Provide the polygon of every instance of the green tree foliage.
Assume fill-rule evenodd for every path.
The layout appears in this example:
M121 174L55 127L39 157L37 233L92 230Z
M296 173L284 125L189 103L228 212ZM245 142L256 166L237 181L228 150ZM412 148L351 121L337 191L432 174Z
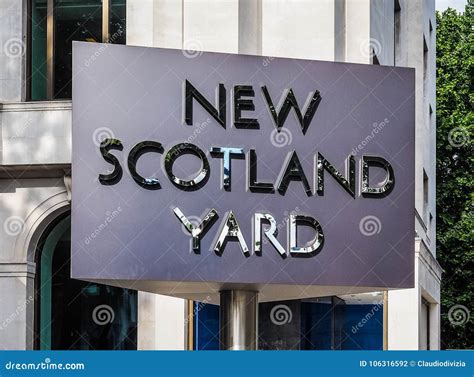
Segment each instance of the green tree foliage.
M474 316L473 300L474 284L473 261L474 257L473 238L474 193L473 162L473 85L474 71L473 58L474 41L473 30L474 0L468 0L465 11L462 15L451 8L437 15L437 257L444 271L441 290L442 301L441 316L441 337L442 348L451 349L474 348L474 334L473 330Z

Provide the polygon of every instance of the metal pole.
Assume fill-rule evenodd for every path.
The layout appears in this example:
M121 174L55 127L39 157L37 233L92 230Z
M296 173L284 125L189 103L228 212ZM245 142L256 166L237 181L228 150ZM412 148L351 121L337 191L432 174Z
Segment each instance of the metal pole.
M54 0L48 0L47 3L47 60L46 64L47 88L47 99L51 101L54 97L54 34L54 23L55 19L54 16Z
M242 290L229 290L220 292L220 350L256 350L258 345L257 339L258 329L258 292Z
M384 291L383 294L383 348L384 350L388 350L388 291Z
M110 16L111 0L102 0L102 42L105 43L109 43L110 32L109 30Z

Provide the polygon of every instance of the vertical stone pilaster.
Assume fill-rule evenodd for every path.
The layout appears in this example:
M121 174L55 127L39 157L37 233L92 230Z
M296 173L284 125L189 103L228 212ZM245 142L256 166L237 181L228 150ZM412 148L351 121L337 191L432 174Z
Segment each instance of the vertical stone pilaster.
M21 101L25 99L26 93L26 68L27 46L27 38L26 34L27 26L27 0L2 0L0 3L0 60L2 63L0 65L0 102Z
M35 266L31 263L24 263L4 262L0 264L0 295L2 304L0 306L0 349L9 350L26 350L33 349L34 341L34 280Z

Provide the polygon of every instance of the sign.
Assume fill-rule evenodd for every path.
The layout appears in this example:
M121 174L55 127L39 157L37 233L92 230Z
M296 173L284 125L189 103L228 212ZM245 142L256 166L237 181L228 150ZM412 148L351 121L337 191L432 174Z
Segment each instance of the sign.
M269 60L262 57L211 53L189 55L177 50L82 43L73 43L72 277L192 299L202 299L223 289L258 289L262 301L360 292L413 286L414 250L414 69L277 58Z

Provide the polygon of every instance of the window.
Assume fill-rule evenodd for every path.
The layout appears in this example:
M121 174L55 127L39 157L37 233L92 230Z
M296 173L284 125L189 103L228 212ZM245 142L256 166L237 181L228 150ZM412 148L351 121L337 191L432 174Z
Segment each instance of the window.
M70 278L71 263L70 216L58 221L43 237L37 259L36 292L36 305L35 316L36 326L35 348L44 350L137 350L137 332L138 296L137 291L83 281Z
M430 350L430 304L423 296L420 309L420 350Z
M29 33L29 99L36 100L66 99L71 98L72 60L72 41L105 42L121 44L125 44L125 30L126 0L30 0L29 5L30 18Z
M258 338L259 342L258 348L264 350L383 350L383 303L374 296L362 295L341 298L335 296L310 299L260 303L259 308ZM219 350L219 306L210 304L194 302L193 321L193 350Z

